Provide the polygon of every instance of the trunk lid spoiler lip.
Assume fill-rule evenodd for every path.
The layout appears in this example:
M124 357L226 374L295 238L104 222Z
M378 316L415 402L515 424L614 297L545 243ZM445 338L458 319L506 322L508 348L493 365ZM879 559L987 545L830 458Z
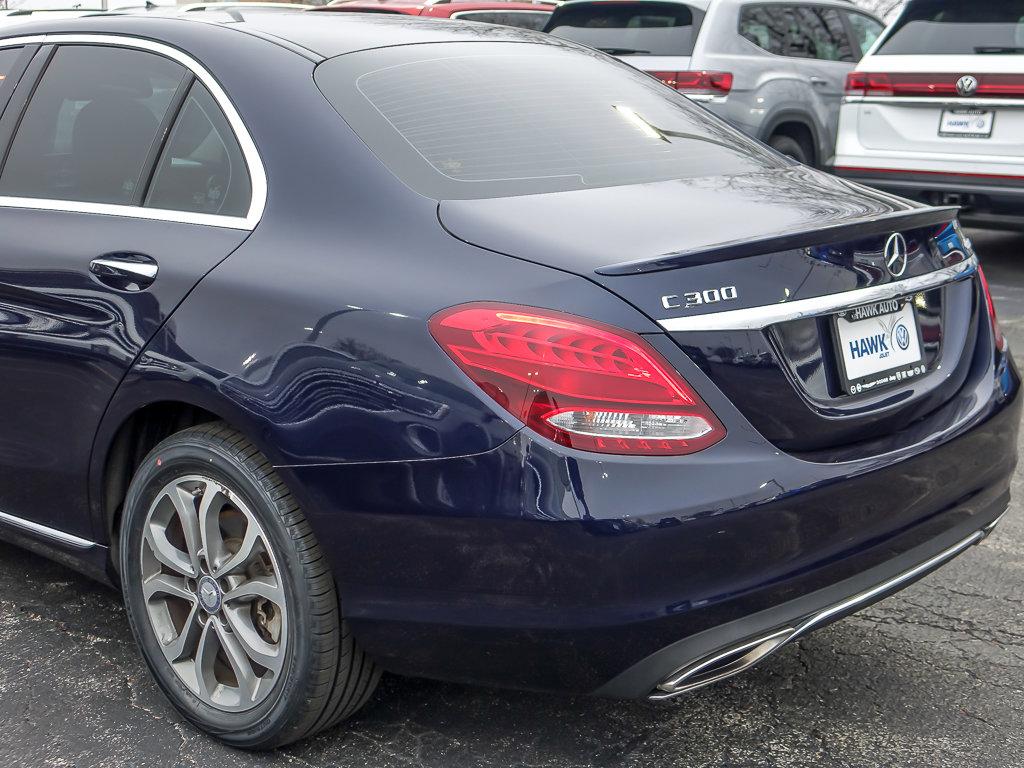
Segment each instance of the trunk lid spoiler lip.
M729 242L693 250L686 250L650 258L633 260L600 267L594 271L602 276L623 276L663 271L813 246L832 245L856 239L934 225L947 224L956 219L960 207L923 207L850 220L831 225L772 235L757 239Z

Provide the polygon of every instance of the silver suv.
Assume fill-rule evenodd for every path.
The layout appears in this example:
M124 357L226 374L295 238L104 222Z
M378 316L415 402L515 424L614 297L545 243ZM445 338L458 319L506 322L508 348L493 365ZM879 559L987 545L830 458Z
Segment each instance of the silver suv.
M741 129L801 162L820 167L833 156L845 78L883 30L883 23L844 0L819 0L815 2L776 2L760 0L572 0L554 11L545 31L597 48L649 73L705 106Z

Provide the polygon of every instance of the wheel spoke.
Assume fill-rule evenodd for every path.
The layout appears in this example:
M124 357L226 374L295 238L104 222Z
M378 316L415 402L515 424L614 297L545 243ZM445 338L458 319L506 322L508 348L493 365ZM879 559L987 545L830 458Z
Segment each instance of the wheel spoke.
M247 606L231 607L225 606L223 614L234 634L233 635L248 658L263 667L276 673L280 671L283 660L280 646L269 644L261 638L251 620Z
M182 630L175 638L168 642L161 641L161 649L169 662L173 663L196 655L196 646L201 634L201 628L198 618L199 605L194 603L191 608Z
M215 629L216 621L210 618L202 628L195 653L195 674L199 695L205 702L212 703L218 684L215 673L216 658L219 644Z
M196 512L193 494L188 489L176 484L171 491L167 494L174 506L183 531L187 551L195 573L198 574L200 569L199 554L202 545L199 527L199 522Z
M240 642L238 636L220 626L216 619L212 619L207 623L215 625L215 629L218 639L237 680L239 696L243 702L250 703L255 699L257 688L260 681L256 674L249 656L246 651L244 644Z
M193 577L198 576L198 571L193 569L192 561L188 554L175 547L167 538L166 527L151 519L146 527L144 537L154 557L165 566L182 575Z
M189 589L186 577L163 573L159 573L143 581L143 594L147 601L158 595L164 595L185 600L193 604L196 604L196 595Z
M268 600L281 608L286 604L283 590L279 585L275 577L271 576L262 576L245 582L225 593L223 599L225 603L262 598Z
M209 481L204 488L199 504L198 517L202 546L208 566L211 572L215 570L218 563L228 555L223 540L220 527L220 513L227 500L220 487Z
M248 518L245 535L238 550L214 567L211 564L212 575L218 578L224 577L247 564L253 553L255 547L260 538L260 533L252 521Z

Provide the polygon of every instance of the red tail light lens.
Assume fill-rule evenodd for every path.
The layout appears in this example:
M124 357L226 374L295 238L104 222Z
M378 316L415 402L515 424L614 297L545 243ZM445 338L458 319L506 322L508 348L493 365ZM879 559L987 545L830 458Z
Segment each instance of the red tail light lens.
M846 93L853 95L877 95L894 96L892 82L887 74L853 72L848 74L845 87Z
M676 72L654 71L648 73L658 80L682 93L689 94L726 95L731 91L733 84L733 74L724 72L700 71L680 71Z
M512 305L481 303L458 306L438 313L430 321L430 333L456 364L491 398L538 433L565 446L600 453L646 455L681 455L697 452L723 439L726 429L693 390L649 344L636 334L559 312Z
M975 98L1024 98L1024 74L988 74L976 76L977 83L976 90L964 95L958 91L957 83L962 74L936 73L872 73L854 72L847 75L846 92L853 95L888 96Z
M979 276L986 300L988 311L990 317L996 349L1001 352L1005 350L1006 346L1006 341L999 324L993 299L988 282L980 265L978 271Z

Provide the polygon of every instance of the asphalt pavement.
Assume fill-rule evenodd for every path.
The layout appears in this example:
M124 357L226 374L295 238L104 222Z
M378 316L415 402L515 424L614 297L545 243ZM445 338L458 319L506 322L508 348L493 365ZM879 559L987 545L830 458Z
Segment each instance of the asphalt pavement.
M388 676L359 717L316 738L265 756L230 750L195 730L173 711L150 680L132 642L119 595L64 568L0 543L0 766L118 767L167 766L288 766L457 767L696 766L1021 766L1024 762L1024 524L1022 476L1018 472L1010 514L992 537L943 569L896 596L800 641L746 674L665 705L500 691ZM1001 320L1011 344L1024 360L1024 235L974 232L975 241L994 292Z

